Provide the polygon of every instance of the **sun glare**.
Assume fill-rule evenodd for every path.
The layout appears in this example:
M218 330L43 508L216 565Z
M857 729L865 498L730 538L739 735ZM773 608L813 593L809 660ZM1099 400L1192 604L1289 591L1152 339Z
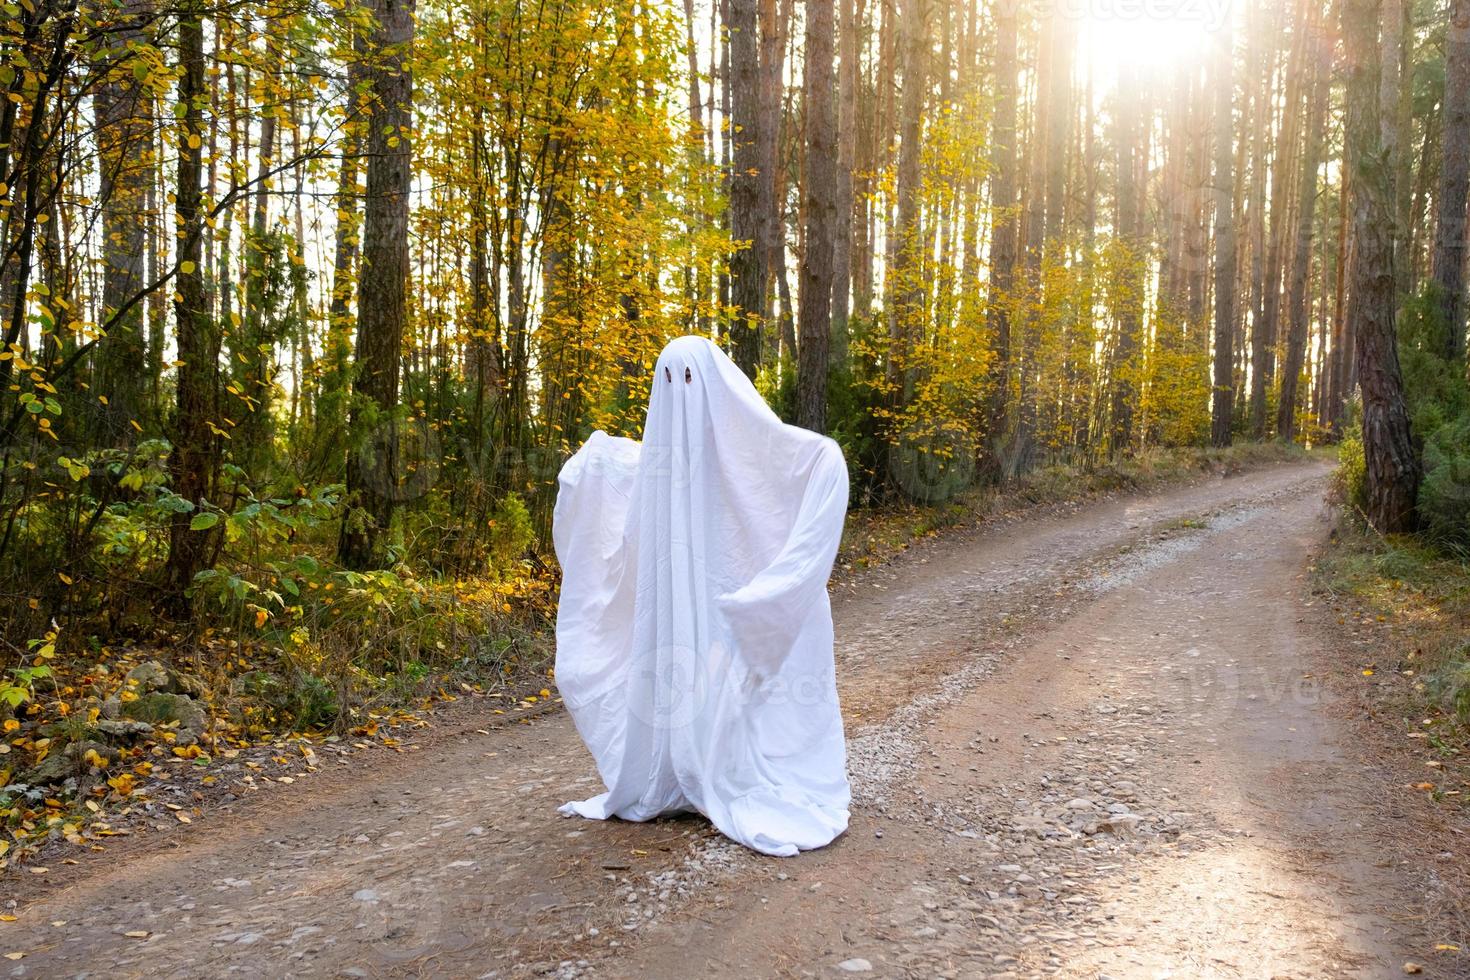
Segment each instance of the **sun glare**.
M1232 13L1231 0L1075 0L1066 13L1079 19L1078 42L1081 55L1099 75L1114 75L1120 67L1131 66L1143 69L1171 66L1207 56Z

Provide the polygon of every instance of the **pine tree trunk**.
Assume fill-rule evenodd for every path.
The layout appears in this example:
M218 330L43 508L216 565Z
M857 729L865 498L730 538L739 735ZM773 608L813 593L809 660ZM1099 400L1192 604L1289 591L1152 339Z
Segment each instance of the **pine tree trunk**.
M1231 424L1234 392L1232 375L1237 261L1234 202L1233 151L1233 39L1228 21L1219 29L1217 41L1216 75L1212 82L1215 96L1214 118L1214 172L1215 250L1211 441L1218 448L1231 443Z
M1448 332L1443 353L1448 357L1458 357L1465 352L1464 297L1464 269L1466 258L1466 215L1467 193L1470 189L1470 0L1451 0L1450 21L1446 38L1446 64L1442 132L1442 159L1438 192L1435 196L1436 216L1431 275L1437 289L1442 319Z
M1071 102L1071 55L1076 43L1074 18L1065 15L1052 18L1053 41L1047 81L1047 100L1045 166L1045 201L1044 248L1050 248L1065 237L1065 191L1068 138L1072 129Z
M805 140L803 185L805 237L801 273L798 353L797 424L817 432L825 432L829 347L832 329L833 256L837 219L837 117L833 88L833 39L835 34L833 0L807 0L804 70Z
M1392 232L1385 160L1381 145L1377 29L1380 0L1343 0L1341 17L1345 56L1348 68L1345 129L1346 161L1351 183L1353 251L1349 281L1353 299L1350 309L1356 341L1356 360L1363 407L1362 427L1366 470L1366 516L1382 534L1412 530L1420 470L1403 395L1395 332L1395 301L1392 268Z
M1339 185L1337 244L1335 267L1331 349L1331 358L1327 376L1329 391L1327 402L1327 416L1334 433L1341 433L1344 422L1348 395L1349 363L1352 357L1351 338L1348 332L1347 296L1348 258L1351 251L1349 195L1350 190L1349 177L1344 165Z
M859 32L866 6L864 0L838 0L841 4L838 133L835 211L836 222L833 261L831 348L829 354L830 365L839 370L846 369L849 357L849 326L855 217L854 210L854 169L859 135L857 131L857 90L859 83Z
M1424 133L1421 141L1419 162L1413 183L1412 200L1409 213L1410 261L1409 275L1412 282L1418 282L1426 251L1432 253L1432 248L1425 249L1422 245L1423 238L1430 237L1428 214L1428 200L1431 183L1436 183L1435 151L1440 149L1439 130L1442 119L1442 112L1430 113L1424 124ZM1432 254L1428 258L1432 261Z
M1418 273L1412 247L1413 233L1411 213L1413 182L1414 130L1413 126L1415 34L1414 5L1410 0L1399 0L1401 15L1396 115L1399 140L1394 179L1395 240L1394 245L1395 267L1400 293L1415 289L1418 281Z
M892 246L894 257L891 277L893 314L890 319L890 354L887 368L893 406L900 406L908 403L909 350L923 314L925 290L921 278L923 237L919 195L920 191L923 115L926 98L929 47L924 0L909 0L902 21L902 98L899 123L900 148L896 184L896 219Z
M343 127L337 186L331 289L327 319L326 362L318 408L327 450L334 459L328 472L340 474L342 430L346 421L346 392L350 370L352 322L351 301L355 291L361 211L359 204L360 144L358 135L363 123L355 116L362 110L358 99L353 98L349 110L349 120ZM348 67L348 92L356 92L361 75L361 61L355 58ZM326 465L326 459L321 459L317 466Z
M1405 151L1403 145L1404 134L1400 131L1398 110L1401 79L1401 58L1403 42L1404 8L1411 5L1410 0L1382 0L1380 34L1379 111L1382 152L1385 163L1385 179L1388 193L1389 219L1397 219L1397 180L1399 160ZM1390 246L1395 282L1395 298L1401 293L1404 257L1396 247L1400 234L1396 221L1392 227Z
M1303 103L1307 98L1305 77L1310 75L1308 40L1311 32L1314 0L1305 0L1298 7L1293 40L1288 60L1283 119L1272 160L1270 211L1261 324L1261 333L1268 347L1263 365L1262 390L1268 389L1276 375L1275 355L1280 333L1283 267L1290 210L1289 195L1292 185L1293 165L1298 164L1296 148L1302 141L1301 135ZM1257 437L1264 437L1264 397L1261 406L1263 413ZM1278 399L1278 420L1281 415ZM1305 124L1313 125L1309 117Z
M700 81L699 49L696 38L696 16L692 0L683 0L688 94L687 108L690 125L690 146L687 152L691 166L698 167L711 157L710 135L705 123ZM709 329L707 280L687 263L681 272L688 312L684 320L684 329L691 332L696 329L707 334ZM709 215L694 202L687 206L686 220L691 231L707 226Z
M1125 248L1124 267L1118 274L1121 278L1118 305L1115 311L1117 330L1110 366L1111 410L1110 453L1117 456L1130 449L1133 424L1134 386L1129 375L1141 325L1143 299L1142 264L1145 260L1138 234L1140 198L1139 173L1141 163L1139 105L1142 95L1136 68L1124 65L1120 70L1117 94L1118 109L1114 134L1116 157L1115 229L1119 242Z
M1187 263L1186 284L1189 331L1205 331L1206 306L1209 290L1209 210L1208 191L1210 167L1210 157L1208 85L1198 68L1192 72L1190 127L1187 134L1191 144L1190 159L1189 200L1185 232Z
M1324 131L1327 125L1325 117L1327 96L1330 83L1330 54L1312 23L1308 25L1309 34L1303 70L1311 76L1309 100L1302 128L1305 138L1299 175L1297 224L1288 298L1289 327L1276 420L1277 438L1290 442L1295 436L1295 417L1299 379L1304 363L1310 312L1308 293L1318 174Z
M266 315L268 263L275 260L268 237L270 187L266 184L277 159L277 121L274 112L267 112L261 120L255 185L249 231L244 244L245 266L245 308L242 328L230 331L230 357L236 395L227 402L226 413L234 421L231 456L252 476L263 476L271 455L271 402L276 377L275 348L278 340ZM280 55L272 38L279 27L268 15L265 22L267 53L273 63ZM263 86L275 86L276 80L263 81Z
M763 256L765 210L762 205L763 164L760 139L761 117L758 0L728 0L726 29L729 37L730 77L730 131L727 138L732 149L729 197L731 236L738 249L729 259L732 356L738 366L753 380L759 367L760 353L760 320L765 306L766 282Z
M178 98L181 109L175 213L180 233L175 302L177 359L176 410L169 466L174 492L194 506L194 513L175 513L170 523L170 546L166 569L168 596L177 611L187 609L186 593L205 561L212 532L191 529L191 521L209 498L218 461L218 438L209 425L216 417L217 339L213 337L206 306L202 248L204 228L201 206L203 112L200 107L205 93L202 25L197 0L182 9L178 29L180 68Z
M986 469L994 480L1003 475L999 459L1003 451L1008 396L1011 342L1009 305L1013 288L1017 246L1016 191L1017 147L1017 19L1014 7L1003 3L996 9L995 66L995 99L992 120L992 171L990 177L991 229L987 307L987 323L992 349L985 421Z
M361 251L362 271L357 325L355 394L375 410L354 412L354 437L360 441L348 459L346 481L348 500L338 546L339 561L351 568L367 568L379 561L379 537L389 528L394 510L398 469L396 409L399 401L399 377L407 307L409 194L411 183L412 75L407 63L413 34L414 0L370 0L373 16L372 62L365 71L372 111L367 141L366 201Z
M130 73L99 85L94 96L101 214L101 254L103 270L102 314L105 322L127 304L131 304L98 341L94 356L95 421L92 437L101 445L130 445L136 432L130 424L144 417L142 400L145 375L145 305L135 300L145 286L146 198L153 182L152 116L150 98ZM112 37L113 47L105 57L126 64L133 56L128 49L146 42L143 28L153 16L151 0L125 0L120 9L121 22Z
M759 0L760 68L759 86L760 116L758 131L762 209L760 239L760 257L763 264L762 281L765 286L762 309L762 325L771 319L780 290L779 281L785 274L785 177L780 156L784 135L783 76L791 23L794 15L794 0ZM785 327L790 320L789 310L783 308L781 319L784 340ZM768 355L763 331L759 340L762 358Z
M1265 329L1265 298L1269 287L1265 280L1266 174L1269 135L1271 126L1270 74L1267 54L1268 36L1272 33L1265 24L1261 6L1257 5L1250 10L1250 79L1253 84L1248 224L1250 265L1249 402L1249 432L1253 439L1263 438L1265 424L1267 362L1274 339Z
M1033 82L1035 92L1029 137L1026 143L1026 184L1021 198L1023 222L1021 232L1022 248L1021 261L1027 277L1026 288L1033 291L1040 267L1046 232L1046 137L1050 112L1050 67L1055 58L1056 31L1054 22L1064 16L1060 11L1052 10L1046 13L1038 26L1041 33Z

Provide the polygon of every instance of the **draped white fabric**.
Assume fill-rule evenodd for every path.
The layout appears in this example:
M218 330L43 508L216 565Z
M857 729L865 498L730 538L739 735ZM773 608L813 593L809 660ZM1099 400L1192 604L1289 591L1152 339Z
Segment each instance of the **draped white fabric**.
M728 837L758 851L783 857L827 844L847 828L850 796L834 672L832 623L826 585L840 537L847 503L848 479L840 448L828 438L782 423L730 359L708 339L685 336L670 343L657 360L642 444L596 431L562 469L552 535L564 575L558 615L556 669L557 684L608 791L561 809L587 817L644 820L673 811L698 810Z

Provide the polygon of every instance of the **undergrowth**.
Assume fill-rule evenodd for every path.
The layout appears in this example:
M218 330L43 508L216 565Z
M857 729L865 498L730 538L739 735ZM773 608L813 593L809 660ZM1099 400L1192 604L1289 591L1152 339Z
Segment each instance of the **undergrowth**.
M1379 713L1403 728L1410 738L1422 742L1428 757L1425 775L1414 775L1418 788L1438 798L1470 805L1462 769L1470 746L1470 560L1414 535L1382 537L1351 514L1345 516L1314 570L1314 589L1334 603L1340 627L1360 637L1367 651L1351 664L1344 664L1366 685Z

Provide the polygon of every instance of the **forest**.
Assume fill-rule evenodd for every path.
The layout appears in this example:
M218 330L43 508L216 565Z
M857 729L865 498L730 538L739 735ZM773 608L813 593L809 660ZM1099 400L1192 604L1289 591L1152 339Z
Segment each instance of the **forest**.
M559 466L595 428L637 437L655 355L670 337L715 336L784 419L837 439L850 464L853 505L932 504L1059 465L1083 471L1166 449L1272 442L1339 446L1343 501L1382 534L1413 532L1453 556L1470 544L1470 389L1466 380L1466 222L1470 169L1470 0L1254 0L1136 4L887 0L5 0L0 25L0 208L3 428L0 432L0 635L6 650L0 709L31 765L46 758L42 727L116 690L134 649L179 650L235 731L341 728L431 682L467 690L504 675L540 641L557 582L548 534Z

